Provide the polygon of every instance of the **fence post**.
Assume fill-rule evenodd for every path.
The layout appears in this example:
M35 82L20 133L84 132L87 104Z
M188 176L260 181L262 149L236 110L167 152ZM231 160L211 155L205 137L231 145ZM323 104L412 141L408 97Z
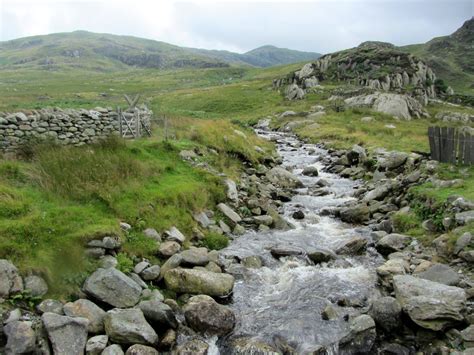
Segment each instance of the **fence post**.
M122 115L121 108L119 107L117 107L117 115L119 123L119 127L120 137L123 138L123 130L122 123L123 125L122 119Z

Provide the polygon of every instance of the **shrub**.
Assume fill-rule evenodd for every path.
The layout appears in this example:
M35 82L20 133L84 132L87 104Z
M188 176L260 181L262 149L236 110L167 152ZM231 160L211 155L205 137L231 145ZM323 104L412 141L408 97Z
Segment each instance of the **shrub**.
M226 236L211 232L204 237L201 244L211 250L219 250L224 248L228 246L229 240Z

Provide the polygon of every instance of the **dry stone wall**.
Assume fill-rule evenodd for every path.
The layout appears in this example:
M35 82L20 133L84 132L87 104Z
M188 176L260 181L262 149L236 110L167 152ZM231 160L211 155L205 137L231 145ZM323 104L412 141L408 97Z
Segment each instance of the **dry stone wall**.
M14 152L24 143L32 139L50 139L65 145L73 145L78 146L91 143L101 138L104 138L114 133L119 133L120 125L117 112L110 108L104 108L99 107L90 110L82 109L73 109L45 108L38 110L9 113L4 113L0 112L0 152ZM141 116L150 118L152 112L143 107L139 109Z

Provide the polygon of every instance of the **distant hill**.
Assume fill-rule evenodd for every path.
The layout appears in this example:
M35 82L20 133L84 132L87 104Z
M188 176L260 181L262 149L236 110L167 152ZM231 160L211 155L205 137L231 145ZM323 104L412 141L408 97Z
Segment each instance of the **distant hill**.
M411 53L423 59L432 67L436 74L450 85L458 92L472 94L474 91L474 17L467 21L456 31L451 35L435 38L423 44L418 44L400 47L401 50Z
M107 34L101 34L84 31L69 32L22 38L4 42L0 42L0 69L39 68L53 70L63 68L77 68L101 71L114 71L131 67L165 69L182 68L199 68L226 67L232 65L242 65L260 67L265 67L304 61L318 58L321 54L279 48L272 46L264 46L243 54L226 51L209 50L181 47L162 42L129 36L122 36Z

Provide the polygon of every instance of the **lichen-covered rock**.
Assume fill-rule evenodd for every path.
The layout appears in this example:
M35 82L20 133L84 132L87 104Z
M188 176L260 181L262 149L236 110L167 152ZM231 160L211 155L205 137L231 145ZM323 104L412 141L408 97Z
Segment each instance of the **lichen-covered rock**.
M44 313L41 317L51 343L55 355L82 355L86 346L87 336L87 329L89 322L86 318L78 317L73 317L63 316L52 313Z
M221 273L221 274L208 271L192 269L175 268L167 271L164 275L164 278L167 288L179 293L203 294L213 296L228 296L232 291L234 283L234 277L230 275Z

